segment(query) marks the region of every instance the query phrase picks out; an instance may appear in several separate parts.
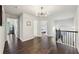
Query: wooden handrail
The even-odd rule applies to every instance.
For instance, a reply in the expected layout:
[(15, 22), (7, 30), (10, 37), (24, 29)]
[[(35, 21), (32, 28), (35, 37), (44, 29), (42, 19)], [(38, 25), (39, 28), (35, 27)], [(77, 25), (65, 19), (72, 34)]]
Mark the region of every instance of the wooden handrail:
[(78, 31), (73, 31), (63, 30), (59, 30), (62, 32), (73, 32), (78, 33)]

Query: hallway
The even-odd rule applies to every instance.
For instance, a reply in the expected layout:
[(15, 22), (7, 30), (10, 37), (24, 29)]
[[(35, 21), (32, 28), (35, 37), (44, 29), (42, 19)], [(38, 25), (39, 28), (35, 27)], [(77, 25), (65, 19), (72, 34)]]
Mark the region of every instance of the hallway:
[(4, 54), (78, 54), (79, 52), (79, 27), (78, 29), (79, 25), (78, 14), (79, 6), (73, 5), (40, 5), (36, 6), (28, 5), (6, 5), (2, 6), (3, 8), (3, 14), (4, 24), (2, 28), (3, 28), (2, 31), (4, 28), (3, 35), (0, 35), (2, 39), (5, 39), (2, 41), (3, 45), (2, 43), (3, 49), (1, 46), (2, 51), (1, 52), (3, 51)]

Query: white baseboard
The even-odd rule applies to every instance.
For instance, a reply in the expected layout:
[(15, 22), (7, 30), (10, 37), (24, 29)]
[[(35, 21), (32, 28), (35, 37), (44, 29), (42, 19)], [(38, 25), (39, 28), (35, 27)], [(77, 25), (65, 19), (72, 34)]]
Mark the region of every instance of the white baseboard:
[(36, 37), (34, 36), (30, 36), (32, 37), (29, 37), (25, 39), (21, 40), (22, 42), (30, 40)]

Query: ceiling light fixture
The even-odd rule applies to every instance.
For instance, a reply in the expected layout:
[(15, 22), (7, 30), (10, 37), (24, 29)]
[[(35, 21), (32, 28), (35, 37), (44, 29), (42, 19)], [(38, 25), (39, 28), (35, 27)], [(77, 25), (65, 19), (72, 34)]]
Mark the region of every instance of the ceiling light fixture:
[(37, 13), (37, 16), (42, 16), (40, 17), (44, 16), (47, 16), (47, 12), (44, 11), (44, 7), (42, 5), (40, 8), (40, 12)]

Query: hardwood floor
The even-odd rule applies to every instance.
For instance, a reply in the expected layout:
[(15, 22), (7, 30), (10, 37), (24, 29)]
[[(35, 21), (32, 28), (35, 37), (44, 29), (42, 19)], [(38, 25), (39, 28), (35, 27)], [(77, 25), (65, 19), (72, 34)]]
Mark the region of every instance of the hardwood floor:
[(6, 40), (5, 44), (3, 53), (5, 54), (9, 54), (10, 53), (9, 50), (8, 42)]
[[(78, 53), (77, 49), (63, 44), (59, 43), (57, 43), (57, 50), (56, 54), (78, 54)], [(51, 50), (50, 53), (51, 54), (55, 53)]]
[(54, 38), (49, 37), (48, 39), (48, 43), (49, 47), (47, 48), (43, 48), (41, 44), (41, 38), (40, 37), (36, 37), (36, 38), (29, 40), (30, 41), (21, 42), (19, 38), (18, 43), (18, 45), (16, 54), (78, 54), (78, 53), (77, 49), (69, 46), (58, 43), (56, 45), (52, 45), (51, 40)]

